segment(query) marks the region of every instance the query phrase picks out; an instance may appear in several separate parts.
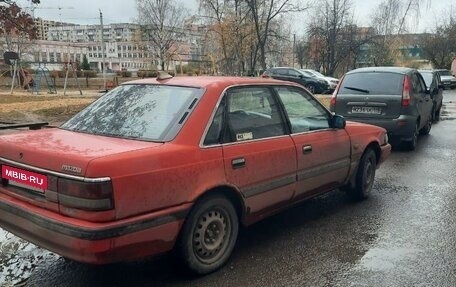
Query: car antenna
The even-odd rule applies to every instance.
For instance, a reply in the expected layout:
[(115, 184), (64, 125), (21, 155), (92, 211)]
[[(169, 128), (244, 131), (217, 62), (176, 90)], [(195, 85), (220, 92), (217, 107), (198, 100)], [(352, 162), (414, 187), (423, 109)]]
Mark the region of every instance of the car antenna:
[(156, 79), (160, 81), (161, 80), (165, 80), (173, 78), (173, 76), (169, 74), (168, 73), (163, 71), (159, 71), (157, 75), (157, 78)]

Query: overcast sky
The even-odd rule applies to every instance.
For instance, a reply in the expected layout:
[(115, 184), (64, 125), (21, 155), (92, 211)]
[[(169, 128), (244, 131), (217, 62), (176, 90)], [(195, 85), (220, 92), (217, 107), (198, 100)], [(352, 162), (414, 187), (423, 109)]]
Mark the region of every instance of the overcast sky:
[[(100, 8), (103, 13), (105, 23), (118, 23), (133, 22), (136, 15), (135, 0), (41, 0), (41, 3), (35, 11), (35, 16), (46, 19), (81, 24), (99, 24), (99, 12)], [(436, 23), (441, 17), (442, 11), (447, 11), (444, 13), (450, 13), (450, 8), (452, 4), (456, 13), (456, 0), (422, 0), (422, 5), (421, 18), (417, 27), (410, 32), (421, 32), (434, 28)], [(370, 22), (369, 18), (381, 0), (353, 0), (357, 22), (361, 26), (367, 26)], [(197, 12), (197, 0), (183, 0), (184, 5), (189, 8), (190, 11)], [(28, 0), (19, 0), (18, 3), (22, 6), (28, 6)], [(298, 25), (295, 25), (296, 29), (304, 29)], [(300, 18), (304, 16), (296, 16), (293, 18)], [(42, 9), (44, 8), (54, 8), (52, 9)], [(58, 7), (62, 7), (59, 11)]]

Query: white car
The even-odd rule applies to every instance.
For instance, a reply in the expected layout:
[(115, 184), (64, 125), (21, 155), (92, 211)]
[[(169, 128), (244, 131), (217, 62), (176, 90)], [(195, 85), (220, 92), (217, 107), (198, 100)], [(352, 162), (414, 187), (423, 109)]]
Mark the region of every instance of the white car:
[(328, 92), (332, 93), (336, 88), (339, 82), (339, 79), (331, 77), (326, 76), (315, 70), (309, 69), (302, 69), (300, 70), (312, 77), (314, 77), (325, 80), (328, 84), (329, 85), (329, 89)]

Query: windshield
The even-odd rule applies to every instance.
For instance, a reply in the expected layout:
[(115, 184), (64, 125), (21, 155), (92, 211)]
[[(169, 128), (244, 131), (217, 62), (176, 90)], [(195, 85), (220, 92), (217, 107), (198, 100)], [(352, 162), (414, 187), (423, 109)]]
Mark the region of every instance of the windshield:
[(453, 75), (449, 72), (451, 71), (445, 70), (440, 70), (439, 72), (441, 76), (451, 76)]
[(421, 74), (425, 82), (427, 87), (431, 87), (430, 86), (432, 82), (432, 73), (425, 72), (421, 72)]
[(190, 110), (202, 93), (202, 89), (194, 88), (159, 85), (126, 85), (118, 87), (105, 95), (62, 125), (63, 129), (99, 135), (155, 141), (167, 141), (172, 139), (178, 132), (182, 123)]
[(339, 91), (339, 94), (358, 94), (385, 95), (402, 95), (402, 92), (404, 75), (395, 73), (391, 73), (383, 72), (385, 73), (373, 72), (365, 72), (359, 73), (347, 74), (344, 79)]
[(316, 77), (314, 74), (309, 71), (305, 70), (300, 70), (300, 72), (309, 77)]
[(327, 77), (317, 71), (313, 71), (313, 73), (320, 77), (325, 78), (323, 77)]

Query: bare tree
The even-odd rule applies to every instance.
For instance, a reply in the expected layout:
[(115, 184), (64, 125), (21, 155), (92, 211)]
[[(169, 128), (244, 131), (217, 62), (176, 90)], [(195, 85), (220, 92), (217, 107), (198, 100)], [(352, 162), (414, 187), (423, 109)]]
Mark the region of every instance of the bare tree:
[(300, 68), (304, 68), (308, 64), (310, 52), (310, 46), (308, 42), (303, 39), (296, 42), (295, 50), (297, 62), (300, 67)]
[[(258, 44), (260, 65), (263, 70), (267, 69), (266, 59), (267, 47), (268, 41), (273, 29), (274, 21), (279, 15), (303, 11), (307, 8), (302, 5), (299, 1), (285, 0), (245, 0), (246, 4), (248, 5), (250, 14), (253, 19)], [(256, 57), (254, 60), (253, 66), (256, 66)]]
[(372, 42), (369, 56), (371, 61), (375, 66), (388, 65), (394, 65), (401, 56), (399, 50), (403, 44), (401, 41), (401, 37), (395, 37), (393, 36), (408, 32), (408, 27), (412, 24), (417, 26), (420, 17), (420, 9), (422, 8), (423, 0), (383, 0), (376, 8), (374, 13), (372, 15), (372, 21), (371, 26), (375, 28), (378, 35)]
[(314, 65), (317, 70), (322, 69), (325, 74), (334, 75), (335, 73), (349, 57), (356, 53), (368, 35), (365, 33), (358, 33), (362, 31), (354, 23), (352, 9), (352, 4), (351, 0), (328, 0), (321, 1), (319, 5), (315, 7), (314, 17), (308, 31), (313, 47), (311, 49), (311, 55), (313, 59)]
[(141, 26), (141, 29), (146, 39), (150, 44), (150, 48), (154, 47), (154, 51), (160, 63), (161, 69), (165, 71), (165, 64), (176, 51), (180, 40), (184, 34), (184, 21), (186, 16), (187, 16), (183, 5), (173, 0), (136, 0), (138, 12), (138, 22)]
[(451, 13), (446, 20), (440, 18), (440, 24), (435, 29), (434, 33), (425, 35), (422, 40), (421, 47), (423, 50), (426, 58), (430, 60), (435, 67), (440, 68), (450, 69), (452, 61), (456, 56), (456, 19)]

